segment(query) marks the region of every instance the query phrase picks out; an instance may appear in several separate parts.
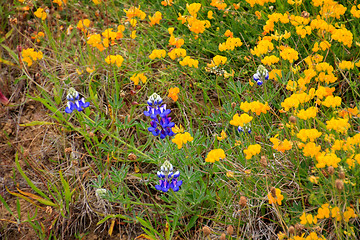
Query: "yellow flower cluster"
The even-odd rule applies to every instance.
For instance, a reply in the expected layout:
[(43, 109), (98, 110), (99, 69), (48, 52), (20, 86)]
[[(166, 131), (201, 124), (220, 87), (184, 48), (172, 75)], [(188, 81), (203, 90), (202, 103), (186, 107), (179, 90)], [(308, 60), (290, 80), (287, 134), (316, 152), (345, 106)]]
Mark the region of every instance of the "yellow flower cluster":
[(230, 122), (231, 125), (235, 126), (239, 126), (244, 127), (244, 125), (250, 123), (253, 118), (254, 117), (249, 116), (248, 114), (244, 113), (245, 114), (241, 114), (240, 116), (237, 114), (234, 115), (232, 120)]
[(269, 79), (276, 80), (277, 82), (279, 76), (280, 80), (282, 77), (282, 70), (278, 69), (272, 69), (269, 73)]
[(176, 38), (175, 37), (173, 34), (174, 30), (174, 28), (170, 27), (172, 28), (168, 28), (169, 34), (171, 35), (169, 40), (169, 44), (172, 45), (173, 45), (177, 48), (180, 48), (184, 43), (184, 39)]
[(47, 16), (47, 14), (44, 10), (44, 9), (40, 7), (41, 8), (36, 9), (38, 10), (34, 12), (34, 15), (38, 18), (43, 19), (41, 20), (45, 20)]
[(214, 163), (215, 161), (219, 161), (221, 159), (225, 159), (226, 156), (224, 150), (220, 149), (214, 149), (210, 151), (207, 156), (205, 160), (207, 162)]
[(301, 222), (299, 222), (303, 225), (310, 224), (316, 224), (317, 222), (317, 217), (312, 215), (313, 214), (307, 214), (304, 212), (300, 218)]
[(87, 42), (87, 43), (93, 47), (95, 47), (100, 51), (102, 51), (109, 47), (110, 44), (115, 44), (115, 40), (117, 40), (123, 37), (123, 31), (125, 30), (125, 26), (121, 25), (119, 25), (116, 32), (113, 31), (113, 28), (109, 28), (104, 31), (100, 34), (95, 34), (89, 35)]
[(286, 150), (290, 150), (292, 147), (292, 142), (286, 139), (283, 141), (281, 141), (275, 137), (274, 138), (270, 138), (270, 140), (273, 144), (273, 149), (275, 149), (276, 150), (284, 153)]
[(279, 62), (280, 59), (274, 55), (270, 55), (272, 56), (267, 56), (265, 57), (261, 60), (262, 64), (270, 66), (278, 62)]
[(166, 55), (166, 51), (162, 49), (154, 49), (150, 55), (149, 54), (149, 58), (153, 60), (157, 58), (164, 58)]
[(351, 14), (356, 18), (360, 18), (360, 4), (356, 6), (352, 6), (351, 10), (350, 11)]
[(210, 5), (215, 7), (219, 10), (225, 10), (225, 9), (227, 5), (228, 4), (224, 3), (224, 0), (212, 0), (210, 4)]
[(255, 115), (259, 115), (262, 113), (266, 114), (269, 109), (270, 111), (270, 108), (267, 102), (264, 104), (258, 101), (254, 101), (249, 103), (247, 101), (240, 103), (240, 109), (246, 112), (252, 111), (253, 112), (257, 114)]
[(227, 38), (226, 42), (222, 43), (219, 44), (219, 51), (233, 50), (236, 48), (234, 47), (238, 47), (242, 46), (242, 42), (241, 42), (240, 38), (236, 38), (230, 37), (228, 38)]
[(223, 56), (217, 55), (214, 57), (213, 56), (212, 62), (216, 65), (214, 66), (219, 66), (221, 64), (225, 64), (227, 60), (227, 58)]
[(253, 145), (249, 145), (249, 147), (248, 148), (243, 150), (244, 154), (246, 154), (246, 159), (250, 159), (254, 156), (260, 153), (261, 149), (261, 146), (259, 144), (255, 144)]
[(154, 24), (159, 24), (161, 19), (162, 19), (162, 15), (161, 12), (157, 11), (153, 16), (149, 16), (150, 24), (149, 22), (150, 26), (156, 25)]
[(131, 78), (130, 76), (130, 80), (134, 82), (134, 85), (138, 85), (140, 80), (142, 81), (140, 82), (146, 83), (147, 79), (147, 77), (142, 73), (138, 74), (134, 74)]
[(308, 142), (307, 144), (301, 143), (298, 144), (298, 146), (301, 150), (303, 147), (303, 153), (305, 157), (309, 156), (310, 157), (314, 157), (318, 155), (318, 154), (321, 150), (321, 146), (316, 145), (314, 142)]
[(33, 39), (37, 41), (35, 42), (40, 42), (42, 38), (43, 39), (45, 35), (43, 32), (37, 32), (39, 33), (34, 32), (37, 33), (35, 35), (31, 37)]
[(181, 66), (186, 66), (198, 68), (198, 65), (199, 61), (197, 60), (192, 59), (190, 56), (186, 56), (183, 60), (179, 62)]
[(316, 41), (312, 49), (313, 52), (317, 52), (321, 49), (323, 51), (324, 51), (330, 48), (331, 46), (331, 45), (328, 41), (324, 40), (326, 41), (321, 41), (320, 44), (317, 42)]
[(252, 55), (255, 55), (259, 57), (263, 54), (265, 54), (272, 51), (274, 48), (274, 44), (270, 41), (272, 40), (264, 39), (260, 41), (259, 41), (256, 47), (253, 47), (255, 48), (250, 50), (250, 51)]
[(77, 28), (83, 32), (86, 33), (87, 31), (87, 29), (90, 25), (91, 21), (88, 19), (82, 19), (84, 20), (79, 20), (79, 22), (77, 24)]
[(176, 60), (174, 59), (181, 57), (185, 57), (186, 55), (186, 50), (181, 48), (174, 48), (176, 49), (172, 49), (168, 54), (168, 55), (172, 60)]
[(342, 133), (346, 133), (349, 128), (350, 128), (350, 124), (348, 123), (348, 119), (346, 118), (336, 118), (338, 119), (332, 118), (331, 120), (327, 121), (326, 122), (326, 128), (329, 130), (335, 130), (337, 132)]
[(339, 68), (343, 70), (349, 70), (354, 69), (354, 63), (350, 61), (345, 61), (345, 60), (339, 63)]
[(227, 138), (227, 135), (225, 131), (223, 130), (222, 129), (221, 136), (217, 136), (217, 140), (221, 141)]
[(275, 204), (282, 205), (282, 201), (284, 198), (282, 194), (281, 195), (281, 190), (278, 188), (276, 188), (274, 189), (268, 193), (267, 198), (268, 196), (269, 204)]
[(352, 44), (353, 39), (353, 35), (350, 31), (345, 28), (342, 28), (338, 29), (334, 29), (331, 36), (332, 38), (333, 39), (339, 42), (344, 44), (346, 46), (350, 48)]
[(317, 164), (315, 166), (318, 168), (323, 168), (326, 166), (331, 166), (335, 168), (339, 167), (338, 166), (338, 163), (342, 160), (334, 153), (329, 153), (321, 152), (321, 153), (316, 155)]
[(124, 59), (121, 55), (109, 55), (105, 58), (105, 62), (108, 64), (115, 64), (119, 67), (121, 67), (122, 63), (123, 63)]
[(333, 108), (337, 107), (341, 105), (342, 99), (340, 97), (336, 96), (335, 97), (331, 95), (329, 97), (328, 95), (322, 103), (322, 105), (326, 106), (327, 107), (333, 107)]
[(280, 22), (284, 24), (287, 23), (289, 23), (289, 15), (286, 13), (283, 14), (275, 12), (275, 13), (268, 15), (268, 20), (266, 21), (266, 25), (263, 26), (264, 33), (269, 33), (270, 31), (274, 31), (274, 29), (275, 23)]
[(316, 129), (301, 129), (297, 135), (297, 136), (302, 142), (306, 142), (308, 140), (312, 142), (316, 140), (315, 139), (321, 136), (323, 134)]
[[(201, 20), (197, 19), (197, 14), (201, 7), (201, 4), (199, 3), (194, 3), (190, 4), (186, 4), (186, 7), (190, 15), (191, 16), (182, 16), (180, 12), (179, 15), (179, 17), (177, 19), (183, 24), (187, 22), (188, 22), (188, 27), (190, 31), (196, 33), (194, 34), (199, 34), (204, 32), (207, 27), (208, 29), (211, 25), (209, 21), (207, 20)], [(197, 38), (197, 37), (198, 36), (194, 37)]]
[(141, 10), (140, 11), (140, 6), (137, 8), (133, 6), (128, 10), (124, 9), (124, 13), (125, 12), (129, 22), (132, 18), (133, 18), (137, 17), (141, 19), (142, 20), (144, 20), (146, 16), (146, 13)]
[(298, 60), (299, 56), (298, 57), (298, 52), (294, 49), (290, 47), (286, 47), (282, 46), (280, 47), (281, 49), (280, 55), (284, 60), (288, 60), (291, 63), (293, 63), (294, 60)]
[(318, 110), (318, 108), (314, 107), (309, 107), (309, 108), (305, 110), (306, 109), (302, 109), (297, 112), (296, 116), (303, 120), (307, 120), (311, 118), (315, 118), (317, 114)]
[(171, 141), (176, 144), (177, 144), (178, 149), (181, 149), (184, 143), (185, 145), (188, 141), (189, 142), (193, 141), (193, 137), (189, 134), (191, 133), (186, 132), (184, 133), (180, 133), (176, 134), (174, 138)]
[(305, 35), (310, 35), (312, 30), (310, 26), (305, 26), (301, 25), (296, 27), (296, 32), (301, 38), (305, 38), (307, 36)]
[(270, 3), (268, 2), (273, 3), (277, 2), (275, 1), (277, 0), (246, 0), (246, 2), (250, 4), (251, 7), (254, 7), (255, 4), (257, 4), (261, 6), (264, 6), (265, 3)]
[(21, 53), (22, 55), (22, 61), (27, 63), (28, 66), (30, 66), (32, 65), (34, 61), (39, 60), (43, 58), (43, 53), (41, 51), (35, 52), (33, 48), (29, 48), (27, 49), (23, 49)]

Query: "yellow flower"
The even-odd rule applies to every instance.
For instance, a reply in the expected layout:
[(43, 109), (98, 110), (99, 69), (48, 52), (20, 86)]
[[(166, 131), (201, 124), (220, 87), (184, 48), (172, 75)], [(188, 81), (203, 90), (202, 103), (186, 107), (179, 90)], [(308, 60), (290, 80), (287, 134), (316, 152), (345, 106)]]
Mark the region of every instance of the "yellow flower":
[(150, 26), (152, 26), (156, 24), (159, 24), (161, 19), (162, 19), (162, 15), (161, 12), (157, 11), (153, 16), (149, 16), (150, 21), (149, 25), (150, 23)]
[(265, 65), (271, 66), (272, 65), (278, 62), (279, 62), (280, 59), (274, 55), (270, 55), (272, 56), (267, 56), (262, 59), (261, 62)]
[(121, 67), (122, 63), (124, 60), (124, 58), (120, 55), (109, 55), (105, 58), (105, 62), (109, 64), (115, 64), (119, 67)]
[(172, 49), (168, 54), (168, 55), (172, 60), (176, 60), (174, 59), (181, 57), (185, 57), (186, 55), (186, 50), (181, 48), (174, 48), (176, 49)]
[(211, 150), (208, 154), (205, 160), (207, 162), (214, 163), (215, 161), (219, 161), (221, 159), (225, 159), (226, 156), (224, 150), (220, 149), (213, 149), (215, 150)]
[(23, 49), (21, 53), (22, 57), (22, 61), (25, 62), (30, 66), (32, 65), (34, 61), (39, 60), (43, 58), (43, 53), (41, 51), (35, 52), (33, 48), (29, 48), (27, 49)]
[(319, 219), (328, 218), (329, 218), (330, 214), (329, 204), (324, 204), (318, 209), (318, 213), (316, 217)]
[(315, 107), (310, 107), (306, 110), (302, 109), (295, 115), (301, 119), (306, 120), (311, 118), (315, 118), (317, 114), (318, 109)]
[(340, 97), (336, 96), (335, 97), (333, 96), (329, 96), (322, 102), (322, 106), (323, 105), (327, 107), (332, 107), (334, 108), (340, 106), (341, 104), (342, 99)]
[(131, 38), (134, 39), (136, 38), (136, 30), (133, 30), (130, 35)]
[(242, 102), (240, 106), (240, 109), (246, 112), (252, 111), (253, 112), (257, 114), (255, 115), (260, 115), (262, 113), (266, 114), (269, 109), (270, 111), (270, 108), (267, 102), (264, 104), (258, 101), (250, 102), (249, 104), (246, 100), (245, 102)]
[(186, 56), (183, 60), (179, 62), (181, 66), (186, 66), (198, 68), (198, 62), (199, 64), (198, 60), (195, 60), (190, 57), (191, 56)]
[(172, 98), (172, 99), (175, 103), (178, 99), (178, 95), (179, 91), (180, 91), (178, 87), (174, 87), (176, 88), (170, 88), (169, 91), (168, 97)]
[(213, 13), (210, 9), (210, 11), (208, 11), (207, 16), (208, 19), (213, 19), (214, 17), (213, 18)]
[(43, 8), (38, 8), (36, 12), (34, 12), (34, 14), (36, 17), (41, 19), (44, 20), (46, 19), (47, 15)]
[(193, 141), (193, 137), (189, 134), (191, 133), (186, 132), (184, 133), (180, 133), (176, 134), (174, 138), (171, 140), (172, 142), (177, 144), (179, 150), (180, 149), (181, 149), (183, 144), (187, 144), (185, 143)]
[(342, 219), (341, 212), (339, 208), (337, 207), (333, 207), (331, 210), (331, 217), (336, 219), (336, 221), (341, 221)]
[(164, 50), (160, 50), (156, 49), (154, 50), (153, 50), (151, 54), (149, 56), (150, 59), (160, 58), (164, 58), (166, 55), (166, 51)]
[(244, 125), (249, 123), (254, 118), (248, 115), (249, 114), (243, 113), (245, 114), (241, 114), (240, 116), (237, 114), (234, 115), (232, 120), (230, 122), (231, 125), (235, 126), (239, 126), (244, 127)]
[(214, 56), (212, 62), (216, 65), (214, 66), (219, 66), (221, 64), (225, 64), (227, 60), (227, 58), (219, 55), (216, 55), (215, 58)]
[(173, 2), (173, 0), (165, 0), (160, 3), (164, 6), (172, 6)]
[(131, 78), (130, 76), (130, 80), (134, 82), (134, 85), (138, 85), (140, 80), (144, 83), (146, 83), (147, 78), (143, 73), (137, 74), (135, 73)]
[(349, 70), (354, 69), (354, 63), (350, 61), (343, 61), (339, 63), (339, 68), (343, 70)]
[(200, 9), (201, 8), (201, 4), (199, 3), (191, 3), (193, 4), (188, 5), (190, 4), (186, 4), (186, 7), (191, 16), (195, 16), (196, 18), (197, 13)]
[(321, 146), (317, 146), (314, 142), (310, 142), (306, 144), (303, 147), (303, 152), (304, 156), (308, 156), (312, 157), (317, 156), (321, 149)]
[(348, 129), (349, 127), (350, 129), (350, 124), (348, 123), (348, 119), (340, 118), (335, 119), (335, 118), (330, 119), (332, 120), (326, 121), (326, 128), (329, 130), (335, 130), (337, 132), (342, 133), (346, 133)]
[(284, 60), (288, 60), (291, 63), (295, 62), (294, 61), (294, 60), (298, 60), (299, 56), (298, 58), (298, 52), (294, 49), (290, 47), (280, 47), (282, 48), (280, 54), (280, 55)]
[(309, 176), (309, 180), (311, 183), (318, 184), (318, 181), (319, 177), (311, 176)]
[(101, 3), (101, 0), (92, 0), (95, 5), (97, 5)]
[(310, 224), (316, 224), (317, 222), (317, 217), (312, 215), (313, 214), (305, 214), (305, 211), (302, 216), (300, 218), (301, 222), (299, 222), (303, 225), (306, 225), (307, 223)]
[(243, 150), (244, 154), (246, 154), (246, 159), (250, 159), (255, 155), (259, 154), (261, 150), (261, 146), (259, 144), (255, 144), (253, 145), (249, 145), (249, 147), (248, 148)]
[(269, 201), (269, 204), (273, 204), (273, 203), (275, 204), (282, 205), (282, 201), (284, 198), (282, 194), (281, 195), (281, 190), (278, 188), (271, 188), (273, 189), (269, 192), (267, 196)]
[(124, 13), (125, 12), (127, 17), (129, 21), (133, 18), (135, 17), (139, 17), (142, 20), (144, 20), (146, 16), (146, 13), (140, 10), (140, 6), (137, 8), (133, 6), (129, 8), (129, 10), (124, 9)]
[(220, 141), (224, 140), (227, 136), (226, 132), (223, 130), (222, 129), (221, 136), (217, 136), (217, 139)]
[(183, 133), (184, 131), (184, 129), (182, 125), (181, 125), (178, 127), (175, 123), (175, 125), (172, 129), (173, 132), (176, 133)]
[(311, 142), (316, 141), (314, 140), (322, 135), (323, 134), (316, 129), (301, 129), (297, 135), (298, 138), (302, 140), (300, 141), (306, 142), (308, 138)]
[(334, 153), (325, 153), (323, 152), (319, 154), (316, 157), (317, 162), (318, 162), (315, 166), (318, 168), (323, 168), (326, 166), (331, 166), (335, 168), (339, 167), (338, 166), (338, 163), (342, 160)]
[(275, 136), (274, 138), (270, 138), (270, 140), (274, 145), (273, 144), (273, 149), (278, 150), (276, 151), (280, 151), (284, 153), (286, 150), (290, 150), (292, 147), (292, 142), (286, 139), (282, 142), (278, 139)]
[(348, 207), (347, 206), (347, 211), (344, 212), (344, 220), (345, 222), (349, 222), (349, 219), (352, 218), (356, 218), (357, 216), (352, 208)]

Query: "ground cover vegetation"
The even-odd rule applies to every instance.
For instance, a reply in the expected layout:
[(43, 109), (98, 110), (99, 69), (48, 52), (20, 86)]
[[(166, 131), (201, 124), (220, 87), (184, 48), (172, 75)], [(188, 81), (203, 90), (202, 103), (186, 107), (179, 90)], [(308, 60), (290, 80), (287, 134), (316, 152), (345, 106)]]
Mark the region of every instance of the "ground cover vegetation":
[(359, 95), (360, 4), (356, 1), (310, 0), (250, 0), (240, 1), (206, 0), (190, 1), (175, 0), (141, 1), (93, 0), (84, 1), (64, 0), (13, 0), (1, 5), (1, 113), (0, 117), (2, 169), (0, 232), (4, 239), (30, 236), (34, 239), (304, 239), (359, 239), (360, 170)]

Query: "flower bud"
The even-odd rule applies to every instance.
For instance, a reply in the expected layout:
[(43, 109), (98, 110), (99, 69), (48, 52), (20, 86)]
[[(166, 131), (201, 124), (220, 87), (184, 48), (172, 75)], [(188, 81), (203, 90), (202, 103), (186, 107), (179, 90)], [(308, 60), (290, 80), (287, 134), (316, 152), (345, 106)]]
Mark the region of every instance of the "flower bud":
[(339, 173), (339, 178), (341, 179), (345, 179), (345, 175), (344, 171), (341, 170)]
[(289, 118), (289, 122), (293, 124), (295, 124), (297, 119), (296, 118), (295, 116), (290, 116)]
[(226, 234), (224, 233), (222, 233), (220, 237), (220, 240), (226, 240)]
[(295, 228), (292, 226), (290, 226), (288, 230), (288, 231), (290, 235), (294, 235), (295, 233)]
[(132, 161), (134, 161), (138, 158), (137, 157), (135, 154), (131, 153), (128, 155), (128, 159)]
[(228, 235), (232, 235), (234, 231), (234, 229), (232, 225), (229, 225), (227, 228), (227, 233)]
[(335, 186), (337, 190), (342, 191), (344, 188), (344, 184), (342, 180), (340, 179), (336, 179), (335, 182)]
[(262, 167), (266, 168), (267, 166), (267, 160), (265, 156), (263, 156), (265, 155), (261, 156), (260, 163), (262, 166)]
[(202, 228), (203, 233), (205, 237), (209, 235), (210, 235), (211, 231), (209, 227), (205, 226)]
[(232, 101), (231, 106), (233, 109), (235, 108), (237, 104), (234, 102), (233, 103)]
[(335, 170), (334, 167), (330, 166), (329, 166), (327, 170), (329, 171), (327, 172), (331, 175), (334, 174)]
[(241, 207), (245, 207), (247, 204), (247, 198), (245, 196), (241, 196), (240, 199), (239, 203)]

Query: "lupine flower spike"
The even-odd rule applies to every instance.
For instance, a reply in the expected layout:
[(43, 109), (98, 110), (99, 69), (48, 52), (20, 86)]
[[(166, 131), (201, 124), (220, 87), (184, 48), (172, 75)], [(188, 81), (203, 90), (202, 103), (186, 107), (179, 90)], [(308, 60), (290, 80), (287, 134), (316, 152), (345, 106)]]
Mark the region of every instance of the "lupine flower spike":
[(171, 109), (166, 109), (166, 104), (162, 104), (163, 101), (161, 97), (155, 93), (153, 93), (149, 98), (147, 102), (148, 104), (147, 111), (143, 111), (145, 116), (149, 116), (152, 120), (150, 124), (152, 125), (147, 129), (155, 136), (161, 135), (160, 136), (160, 138), (163, 139), (167, 136), (172, 136), (175, 134), (172, 130), (175, 124), (174, 122), (171, 122), (171, 117), (167, 117), (171, 113)]
[(66, 97), (68, 101), (67, 106), (65, 109), (65, 112), (68, 113), (72, 113), (75, 109), (80, 112), (81, 111), (85, 108), (89, 107), (90, 103), (89, 102), (85, 102), (85, 100), (82, 96), (81, 100), (79, 94), (75, 89), (71, 87), (68, 91), (67, 97)]
[(182, 180), (178, 181), (178, 177), (180, 176), (180, 172), (178, 171), (177, 170), (174, 174), (173, 172), (173, 168), (172, 164), (168, 161), (166, 160), (161, 167), (161, 171), (157, 171), (157, 175), (159, 178), (159, 185), (156, 185), (155, 188), (160, 191), (164, 192), (168, 192), (169, 189), (173, 189), (174, 193), (175, 192), (179, 191), (179, 187), (181, 186), (183, 182)]
[(5, 105), (7, 105), (9, 102), (9, 100), (3, 95), (1, 91), (0, 92), (0, 102)]
[(263, 84), (264, 80), (268, 80), (269, 79), (269, 75), (268, 71), (263, 65), (259, 65), (259, 66), (256, 73), (253, 76), (254, 81), (256, 81), (257, 85), (261, 86)]
[(238, 132), (242, 132), (245, 133), (246, 132), (250, 134), (251, 133), (251, 129), (249, 124), (248, 126), (243, 126), (245, 127), (238, 126)]

